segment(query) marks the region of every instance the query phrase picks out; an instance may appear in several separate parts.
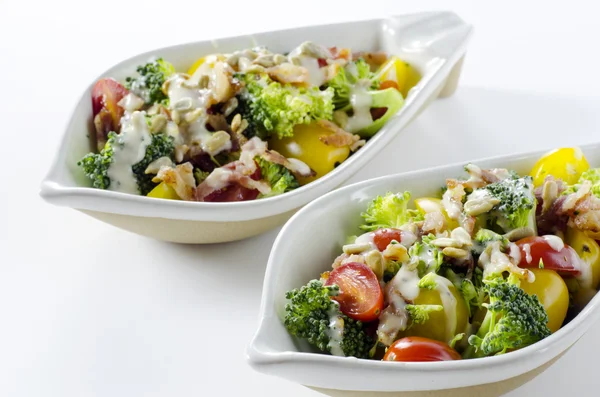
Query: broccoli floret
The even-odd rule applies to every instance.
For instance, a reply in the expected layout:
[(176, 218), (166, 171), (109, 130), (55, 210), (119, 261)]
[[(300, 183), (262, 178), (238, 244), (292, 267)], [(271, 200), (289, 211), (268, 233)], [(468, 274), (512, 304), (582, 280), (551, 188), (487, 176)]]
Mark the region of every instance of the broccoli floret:
[(510, 275), (507, 279), (496, 277), (484, 280), (484, 288), (491, 302), (482, 304), (488, 309), (483, 322), (476, 335), (471, 335), (468, 340), (471, 347), (463, 354), (467, 357), (482, 357), (497, 354), (503, 354), (509, 349), (519, 349), (534, 343), (552, 334), (547, 325), (548, 315), (536, 295), (529, 295), (519, 287), (519, 279)]
[(448, 267), (445, 271), (445, 277), (450, 280), (455, 287), (461, 294), (467, 306), (469, 317), (471, 317), (475, 309), (481, 307), (486, 298), (486, 294), (481, 281), (482, 277), (482, 273), (481, 269), (477, 268), (474, 271), (473, 280), (471, 280), (462, 275), (457, 274)]
[(415, 210), (409, 210), (407, 207), (411, 196), (409, 192), (395, 194), (390, 192), (383, 196), (376, 197), (369, 205), (366, 211), (361, 214), (366, 223), (359, 227), (366, 231), (373, 231), (382, 228), (397, 228), (409, 222), (422, 219), (422, 214)]
[(132, 170), (136, 178), (139, 190), (142, 195), (146, 195), (158, 184), (152, 181), (153, 175), (144, 173), (150, 163), (162, 157), (173, 157), (174, 148), (173, 137), (162, 133), (160, 134), (153, 134), (152, 137), (151, 143), (147, 146), (144, 158), (139, 162), (132, 166)]
[(77, 164), (78, 166), (82, 167), (84, 173), (92, 182), (93, 187), (101, 189), (107, 189), (110, 185), (110, 179), (108, 175), (108, 171), (113, 159), (113, 148), (117, 135), (114, 131), (108, 134), (108, 139), (104, 147), (100, 153), (89, 153), (82, 158)]
[(347, 63), (345, 67), (340, 67), (336, 75), (327, 82), (327, 86), (334, 90), (333, 103), (336, 109), (341, 109), (348, 110), (351, 105), (350, 100), (354, 87), (359, 84), (368, 89), (373, 90), (377, 90), (379, 86), (380, 82), (370, 70), (370, 67), (364, 59), (361, 58), (356, 61), (351, 61)]
[[(361, 322), (353, 320), (340, 312), (338, 303), (330, 298), (339, 294), (339, 289), (337, 285), (325, 286), (318, 280), (312, 280), (306, 286), (286, 292), (286, 298), (290, 301), (286, 304), (284, 324), (291, 334), (300, 338), (306, 339), (309, 343), (326, 352), (335, 353), (339, 346), (344, 356), (352, 356), (360, 358), (367, 358), (370, 350), (374, 343), (372, 339), (365, 331)], [(341, 334), (340, 340), (336, 340), (331, 336), (339, 333)], [(341, 327), (341, 333), (339, 329), (333, 327)]]
[(385, 282), (389, 281), (397, 274), (399, 270), (402, 265), (402, 263), (397, 261), (391, 260), (386, 260), (385, 263), (384, 275), (383, 278)]
[(568, 187), (562, 194), (569, 194), (577, 192), (581, 186), (585, 181), (589, 181), (591, 184), (591, 192), (596, 196), (600, 198), (600, 168), (594, 168), (586, 171), (582, 173), (577, 183)]
[(419, 305), (409, 304), (405, 306), (405, 308), (409, 314), (412, 320), (413, 324), (422, 324), (429, 320), (430, 313), (434, 312), (443, 311), (443, 305), (433, 305), (421, 304)]
[(523, 227), (530, 227), (536, 230), (536, 223), (535, 214), (536, 200), (533, 189), (532, 178), (529, 176), (522, 178), (517, 178), (513, 176), (498, 182), (487, 185), (485, 188), (491, 195), (500, 201), (488, 214), (487, 224), (489, 228), (494, 228), (499, 227), (502, 231), (506, 233), (512, 230)]
[(125, 86), (134, 93), (142, 98), (147, 105), (158, 103), (168, 105), (168, 98), (162, 90), (163, 83), (176, 72), (173, 65), (161, 58), (160, 58), (137, 67), (138, 77), (126, 77)]
[(410, 247), (408, 251), (411, 261), (416, 262), (419, 274), (422, 275), (432, 272), (437, 273), (444, 261), (444, 257), (442, 251), (437, 247), (431, 243), (436, 238), (434, 234), (430, 234), (423, 237), (421, 241), (417, 241)]
[(425, 289), (432, 290), (436, 289), (438, 285), (437, 282), (438, 275), (437, 274), (432, 272), (433, 273), (428, 273), (422, 277), (419, 281), (418, 286), (421, 289)]
[[(108, 140), (105, 146), (99, 154), (89, 153), (77, 163), (82, 167), (86, 176), (92, 180), (93, 187), (103, 189), (109, 189), (111, 181), (108, 175), (108, 171), (113, 161), (114, 147), (122, 144), (119, 139), (119, 135), (112, 132), (108, 135)], [(145, 170), (152, 161), (164, 156), (172, 158), (174, 150), (173, 138), (165, 134), (153, 134), (151, 143), (147, 146), (144, 158), (142, 160), (131, 167), (137, 183), (140, 194), (145, 195), (151, 191), (157, 184), (152, 181), (153, 175), (149, 174), (145, 174)]]
[(278, 195), (290, 191), (299, 187), (299, 183), (295, 176), (286, 168), (281, 165), (268, 161), (258, 156), (255, 160), (258, 164), (261, 171), (261, 175), (262, 179), (267, 181), (271, 187), (271, 192), (260, 197), (268, 197)]
[(209, 175), (211, 173), (209, 172), (204, 171), (199, 168), (194, 168), (193, 174), (197, 185), (201, 184)]
[(321, 90), (317, 87), (296, 87), (290, 84), (283, 85), (274, 81), (267, 74), (249, 74), (236, 74), (236, 78), (244, 83), (245, 88), (238, 97), (238, 109), (243, 119), (247, 120), (249, 124), (244, 133), (248, 137), (256, 135), (265, 141), (275, 134), (280, 138), (293, 136), (293, 126), (300, 124), (308, 124), (314, 121), (322, 119), (331, 120), (333, 116), (333, 89)]
[(487, 229), (479, 229), (475, 236), (473, 240), (472, 252), (476, 255), (480, 255), (485, 249), (489, 244), (494, 242), (499, 241), (501, 250), (506, 250), (509, 244), (509, 240), (505, 237), (491, 230)]

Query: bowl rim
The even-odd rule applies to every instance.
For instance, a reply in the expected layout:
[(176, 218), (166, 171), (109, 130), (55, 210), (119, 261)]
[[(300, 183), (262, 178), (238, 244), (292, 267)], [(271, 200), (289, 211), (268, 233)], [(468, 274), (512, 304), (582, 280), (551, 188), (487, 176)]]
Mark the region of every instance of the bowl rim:
[[(387, 362), (379, 360), (360, 359), (353, 357), (340, 357), (322, 353), (313, 353), (288, 350), (270, 351), (261, 349), (261, 340), (268, 334), (273, 320), (282, 323), (274, 308), (277, 270), (285, 265), (277, 259), (286, 254), (281, 246), (287, 238), (287, 234), (296, 227), (296, 220), (320, 207), (325, 206), (339, 197), (361, 188), (387, 184), (387, 182), (409, 180), (420, 175), (439, 173), (471, 163), (500, 167), (502, 162), (515, 161), (522, 159), (538, 158), (550, 150), (536, 150), (463, 161), (411, 171), (378, 177), (355, 183), (330, 192), (308, 204), (291, 217), (281, 230), (274, 242), (268, 261), (264, 279), (258, 327), (246, 350), (246, 360), (258, 372), (269, 372), (267, 367), (275, 364), (292, 363), (302, 363), (314, 365), (325, 365), (331, 368), (359, 368), (363, 370), (390, 371), (447, 372), (473, 370), (484, 367), (489, 369), (501, 367), (526, 359), (535, 359), (547, 362), (559, 354), (565, 349), (555, 349), (565, 337), (571, 334), (580, 334), (577, 339), (600, 317), (600, 293), (595, 294), (591, 301), (567, 324), (546, 338), (536, 343), (508, 354), (496, 356), (444, 362)], [(600, 143), (576, 145), (583, 150), (600, 152)], [(490, 382), (473, 380), (472, 386)], [(308, 386), (327, 387), (321, 384)], [(496, 379), (503, 380), (512, 376)]]
[[(328, 24), (326, 23), (263, 31), (255, 31), (254, 33), (196, 41), (161, 47), (132, 56), (114, 65), (102, 73), (89, 84), (72, 107), (71, 112), (56, 150), (50, 168), (41, 184), (40, 195), (43, 199), (51, 203), (80, 209), (145, 217), (156, 217), (172, 219), (212, 221), (236, 221), (251, 220), (281, 214), (295, 209), (311, 201), (307, 196), (318, 197), (329, 192), (344, 182), (353, 171), (368, 162), (360, 153), (374, 146), (370, 151), (377, 152), (398, 133), (407, 126), (425, 104), (427, 99), (448, 76), (465, 52), (474, 28), (452, 11), (428, 11), (414, 13), (383, 16), (378, 18), (356, 19)], [(423, 76), (414, 93), (406, 97), (404, 106), (371, 138), (363, 148), (351, 156), (330, 173), (310, 183), (292, 191), (277, 196), (242, 202), (212, 203), (160, 199), (99, 189), (87, 186), (66, 186), (59, 181), (58, 174), (69, 172), (65, 157), (70, 136), (68, 132), (74, 116), (95, 82), (125, 64), (137, 58), (147, 57), (166, 50), (181, 50), (202, 43), (214, 42), (220, 40), (239, 40), (261, 34), (272, 34), (328, 27), (333, 29), (354, 24), (376, 22), (383, 22), (397, 18), (417, 17), (424, 18), (437, 16), (454, 19), (460, 23), (456, 28), (464, 29), (463, 36), (451, 55), (445, 57), (443, 64), (433, 72)]]

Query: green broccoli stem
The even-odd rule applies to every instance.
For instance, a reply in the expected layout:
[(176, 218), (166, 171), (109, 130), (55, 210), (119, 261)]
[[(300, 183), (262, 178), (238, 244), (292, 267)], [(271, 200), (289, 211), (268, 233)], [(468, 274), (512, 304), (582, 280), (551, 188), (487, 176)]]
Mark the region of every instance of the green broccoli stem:
[[(477, 337), (482, 338), (493, 328), (496, 318), (496, 314), (488, 310), (481, 325), (476, 334)], [(465, 359), (486, 357), (483, 353), (482, 349), (477, 349), (470, 343), (461, 356)]]

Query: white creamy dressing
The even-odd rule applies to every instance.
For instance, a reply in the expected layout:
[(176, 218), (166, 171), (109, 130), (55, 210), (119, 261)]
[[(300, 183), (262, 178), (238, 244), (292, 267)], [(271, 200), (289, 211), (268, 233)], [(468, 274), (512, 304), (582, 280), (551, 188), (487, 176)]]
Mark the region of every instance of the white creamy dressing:
[(294, 173), (296, 173), (302, 175), (309, 175), (311, 174), (311, 170), (309, 166), (305, 163), (298, 159), (294, 158), (288, 158), (289, 166), (289, 170)]
[(449, 341), (453, 338), (456, 332), (457, 322), (457, 302), (455, 297), (450, 290), (450, 286), (454, 285), (447, 279), (436, 274), (435, 275), (435, 281), (437, 285), (435, 289), (439, 292), (446, 319), (446, 340)]
[(519, 248), (516, 244), (510, 242), (509, 247), (509, 256), (512, 260), (512, 264), (513, 263), (517, 264), (521, 262), (521, 252)]
[(373, 123), (373, 119), (370, 111), (372, 103), (372, 98), (367, 89), (359, 84), (354, 87), (351, 92), (350, 100), (353, 110), (353, 115), (349, 117), (344, 129), (352, 134), (362, 129), (367, 127)]
[(297, 57), (298, 58), (302, 67), (306, 68), (308, 72), (309, 80), (310, 84), (314, 85), (318, 87), (322, 86), (326, 81), (326, 68), (321, 68), (317, 58), (312, 57), (303, 55)]
[(303, 53), (303, 47), (304, 46), (300, 45), (288, 54), (288, 61), (294, 65), (294, 60), (298, 60), (301, 66), (307, 70), (310, 84), (314, 85), (318, 87), (322, 86), (326, 81), (327, 76), (325, 67), (321, 68), (318, 61), (318, 58)]
[(417, 269), (410, 270), (407, 265), (402, 265), (395, 277), (391, 281), (393, 288), (399, 292), (406, 300), (413, 300), (417, 298), (419, 294), (420, 289), (418, 285), (420, 280)]
[(546, 236), (542, 236), (542, 237), (548, 244), (551, 248), (557, 252), (559, 252), (564, 248), (564, 244), (563, 240), (559, 237), (554, 235), (544, 235)]
[(399, 242), (407, 248), (411, 247), (417, 240), (417, 236), (412, 232), (407, 230), (403, 230), (401, 234), (401, 240), (403, 241)]
[(479, 264), (482, 265), (484, 277), (493, 274), (500, 274), (506, 271), (519, 274), (527, 275), (528, 279), (531, 283), (534, 279), (533, 273), (524, 269), (520, 269), (515, 263), (520, 263), (520, 250), (514, 243), (510, 243), (508, 255), (501, 251), (500, 242), (493, 242), (491, 250), (491, 255), (487, 249), (479, 256)]
[(151, 138), (145, 118), (145, 112), (134, 111), (126, 120), (122, 120), (122, 128), (113, 147), (113, 160), (107, 172), (110, 182), (109, 190), (126, 193), (135, 194), (139, 193), (137, 181), (133, 172), (132, 167), (144, 158), (147, 146), (151, 143)]
[[(200, 112), (200, 116), (190, 123), (184, 131), (185, 141), (189, 146), (196, 145), (200, 146), (203, 151), (213, 156), (223, 151), (230, 150), (232, 146), (231, 140), (224, 140), (222, 144), (217, 146), (207, 144), (213, 138), (213, 133), (206, 128), (207, 116), (207, 108), (209, 105), (210, 90), (196, 87), (191, 87), (188, 85), (193, 84), (192, 78), (188, 81), (184, 75), (177, 75), (171, 79), (168, 88), (168, 94), (170, 102), (170, 108), (178, 111), (183, 114), (194, 111)], [(208, 70), (209, 76), (212, 70), (209, 63), (205, 62), (199, 69), (203, 68)]]
[(529, 265), (532, 261), (531, 250), (531, 248), (530, 244), (524, 244), (523, 247), (523, 251), (525, 252), (526, 256), (526, 261)]
[[(168, 95), (170, 102), (170, 108), (178, 110), (185, 106), (186, 110), (200, 108), (206, 109), (209, 95), (209, 91), (205, 89), (186, 87), (187, 80), (185, 76), (181, 75), (175, 75), (170, 81), (168, 88)], [(186, 107), (188, 103), (190, 107)]]
[(328, 345), (331, 351), (331, 354), (337, 356), (345, 356), (345, 355), (341, 346), (342, 341), (344, 324), (342, 320), (339, 315), (339, 311), (338, 306), (336, 301), (336, 305), (332, 306), (329, 312), (329, 324), (326, 333), (330, 339)]
[(130, 92), (121, 99), (117, 104), (119, 106), (123, 108), (127, 113), (131, 113), (142, 108), (144, 104), (144, 100), (134, 94)]
[(395, 293), (393, 293), (387, 298), (391, 300), (389, 306), (385, 309), (383, 311), (379, 318), (377, 333), (379, 340), (389, 346), (395, 339), (397, 333), (406, 329), (408, 325), (409, 314), (405, 308), (406, 307), (406, 303), (402, 297)]

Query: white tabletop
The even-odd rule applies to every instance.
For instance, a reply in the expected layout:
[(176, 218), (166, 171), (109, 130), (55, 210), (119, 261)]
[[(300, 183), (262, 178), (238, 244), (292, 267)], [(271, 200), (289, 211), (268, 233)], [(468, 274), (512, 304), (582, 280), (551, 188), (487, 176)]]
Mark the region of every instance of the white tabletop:
[[(255, 373), (245, 362), (245, 348), (255, 331), (266, 259), (278, 230), (242, 242), (208, 246), (182, 246), (153, 241), (107, 226), (78, 212), (45, 204), (37, 193), (71, 109), (84, 87), (97, 75), (122, 58), (160, 46), (263, 30), (430, 9), (452, 9), (476, 27), (457, 95), (435, 103), (392, 143), (381, 156), (352, 178), (351, 182), (399, 171), (492, 155), (597, 141), (600, 129), (598, 61), (598, 12), (571, 1), (552, 4), (519, 1), (470, 5), (468, 1), (362, 2), (299, 1), (297, 5), (254, 0), (241, 3), (145, 1), (141, 6), (114, 0), (93, 2), (58, 0), (35, 4), (7, 0), (1, 7), (0, 42), (0, 110), (4, 142), (0, 147), (2, 163), (0, 238), (0, 396), (183, 396), (276, 395), (318, 396), (316, 392), (284, 380)], [(600, 323), (595, 326), (553, 368), (509, 396), (597, 395)], [(407, 157), (393, 156), (401, 150)]]

